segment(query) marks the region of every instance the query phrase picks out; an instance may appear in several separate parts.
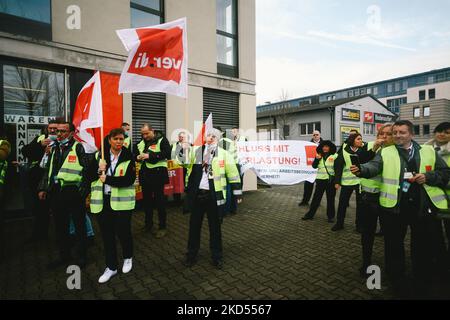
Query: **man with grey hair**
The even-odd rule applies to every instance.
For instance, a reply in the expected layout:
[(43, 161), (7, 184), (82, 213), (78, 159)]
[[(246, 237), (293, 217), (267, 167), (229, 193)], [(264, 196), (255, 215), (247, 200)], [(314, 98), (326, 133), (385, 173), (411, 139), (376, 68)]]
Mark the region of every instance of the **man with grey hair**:
[(201, 227), (205, 213), (207, 214), (210, 237), (210, 245), (212, 260), (212, 265), (221, 270), (223, 265), (222, 256), (222, 235), (221, 231), (222, 213), (223, 207), (226, 202), (226, 190), (227, 184), (231, 184), (234, 195), (238, 197), (238, 204), (242, 201), (241, 197), (242, 193), (241, 186), (241, 182), (237, 168), (232, 155), (224, 149), (218, 146), (218, 141), (221, 136), (221, 131), (215, 129), (207, 130), (206, 144), (200, 147), (195, 147), (190, 150), (183, 149), (182, 153), (187, 152), (188, 156), (179, 155), (177, 159), (180, 164), (187, 168), (187, 186), (186, 191), (191, 212), (189, 228), (189, 237), (186, 258), (184, 264), (189, 267), (193, 266), (196, 262), (200, 244)]

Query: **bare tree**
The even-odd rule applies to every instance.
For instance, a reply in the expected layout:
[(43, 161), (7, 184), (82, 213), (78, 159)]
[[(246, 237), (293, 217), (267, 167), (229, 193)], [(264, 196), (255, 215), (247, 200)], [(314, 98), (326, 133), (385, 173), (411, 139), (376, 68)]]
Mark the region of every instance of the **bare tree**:
[[(290, 103), (288, 101), (290, 97), (290, 95), (288, 91), (284, 89), (281, 89), (281, 92), (279, 98), (279, 102), (277, 105), (277, 110), (275, 111), (277, 122), (277, 126), (276, 126), (281, 132), (280, 138), (284, 139), (285, 141), (287, 137), (293, 133), (286, 134), (285, 129), (285, 125), (286, 127), (289, 123), (289, 110), (291, 107)], [(291, 129), (293, 128), (289, 128), (289, 132)]]

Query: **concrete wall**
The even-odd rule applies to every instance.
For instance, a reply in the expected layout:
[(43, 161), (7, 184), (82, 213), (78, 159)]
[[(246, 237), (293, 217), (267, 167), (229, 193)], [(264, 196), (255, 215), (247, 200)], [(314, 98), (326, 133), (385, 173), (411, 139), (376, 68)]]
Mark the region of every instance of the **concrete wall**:
[[(115, 31), (119, 29), (130, 28), (130, 1), (126, 0), (94, 0), (52, 0), (52, 27), (53, 41), (80, 47), (93, 49), (111, 53), (122, 54), (127, 54)], [(68, 14), (67, 10), (69, 6), (77, 6), (80, 8), (81, 28), (72, 30), (67, 27), (67, 20), (73, 14)]]
[(188, 43), (189, 56), (189, 69), (199, 70), (213, 73), (217, 73), (217, 64), (216, 60), (217, 56), (216, 43), (216, 1), (206, 0), (191, 0), (187, 1), (171, 0), (165, 0), (165, 5), (166, 21), (171, 21), (183, 17), (187, 17)]

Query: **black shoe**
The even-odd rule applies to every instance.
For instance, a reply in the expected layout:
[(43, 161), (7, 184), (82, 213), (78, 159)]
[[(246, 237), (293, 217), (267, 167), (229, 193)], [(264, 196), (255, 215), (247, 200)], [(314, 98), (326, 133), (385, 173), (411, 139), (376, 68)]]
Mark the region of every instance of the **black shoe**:
[(223, 268), (223, 260), (221, 259), (213, 259), (212, 261), (212, 265), (219, 270), (222, 270)]
[(329, 223), (334, 223), (334, 218), (328, 218), (327, 221)]
[(343, 229), (344, 227), (340, 225), (336, 224), (332, 227), (331, 231), (338, 231)]
[(308, 202), (305, 202), (303, 201), (298, 204), (299, 207), (304, 206), (309, 206)]
[(301, 218), (301, 219), (305, 221), (308, 220), (313, 220), (313, 217), (309, 215), (305, 215), (305, 216)]
[(197, 261), (197, 259), (196, 258), (188, 257), (184, 260), (183, 264), (184, 266), (189, 268), (195, 265)]

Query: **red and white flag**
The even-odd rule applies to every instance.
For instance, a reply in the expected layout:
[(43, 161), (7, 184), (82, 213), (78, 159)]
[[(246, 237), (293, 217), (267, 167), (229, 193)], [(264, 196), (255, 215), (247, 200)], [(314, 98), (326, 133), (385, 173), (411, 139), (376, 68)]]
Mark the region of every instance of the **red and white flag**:
[(117, 30), (116, 32), (129, 54), (120, 78), (119, 89), (119, 93), (150, 92), (163, 92), (185, 98), (187, 97), (188, 78), (187, 65), (188, 59), (186, 18), (182, 18), (175, 21), (149, 27)]
[(202, 127), (201, 131), (194, 142), (194, 146), (202, 146), (204, 143), (205, 145), (206, 137), (207, 133), (213, 130), (213, 124), (212, 113), (210, 113), (208, 117)]
[(94, 75), (84, 86), (81, 90), (77, 98), (73, 118), (73, 123), (76, 129), (76, 133), (75, 137), (81, 142), (88, 153), (93, 152), (97, 150), (93, 128), (98, 128), (103, 126), (103, 111), (102, 94), (100, 74), (98, 70)]

